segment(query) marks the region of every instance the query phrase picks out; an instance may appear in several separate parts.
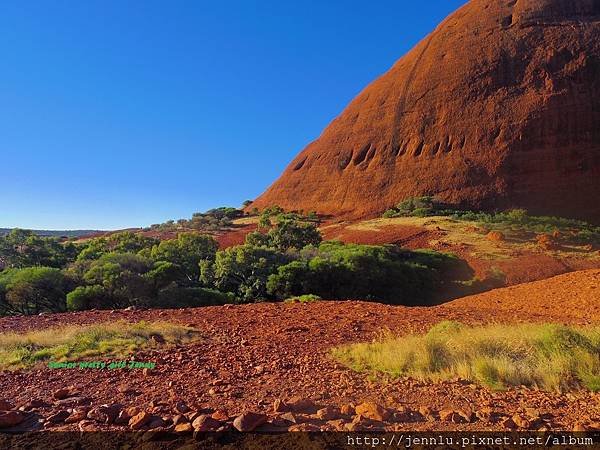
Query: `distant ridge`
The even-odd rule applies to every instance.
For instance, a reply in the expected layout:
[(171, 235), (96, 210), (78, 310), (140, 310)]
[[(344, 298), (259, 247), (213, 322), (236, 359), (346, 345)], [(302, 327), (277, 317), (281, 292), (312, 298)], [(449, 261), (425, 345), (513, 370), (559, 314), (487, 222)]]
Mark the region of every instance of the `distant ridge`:
[[(93, 234), (102, 233), (106, 231), (96, 230), (30, 230), (37, 235), (47, 237), (60, 237), (77, 238)], [(13, 228), (0, 228), (0, 236), (8, 234)]]

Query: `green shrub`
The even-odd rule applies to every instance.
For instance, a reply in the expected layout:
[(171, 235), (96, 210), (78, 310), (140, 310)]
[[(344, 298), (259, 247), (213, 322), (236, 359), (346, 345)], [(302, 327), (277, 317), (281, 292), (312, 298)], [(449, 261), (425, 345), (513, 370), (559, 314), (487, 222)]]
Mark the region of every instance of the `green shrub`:
[(66, 301), (67, 309), (71, 311), (81, 311), (95, 308), (100, 309), (106, 306), (108, 299), (108, 295), (104, 287), (97, 285), (90, 286), (80, 286), (66, 295)]
[(71, 282), (59, 269), (46, 267), (29, 267), (20, 269), (7, 269), (0, 272), (0, 314), (37, 314), (43, 312), (58, 312), (66, 310), (65, 295), (71, 287)]
[(311, 294), (300, 295), (302, 296), (292, 297), (285, 300), (285, 303), (309, 303), (316, 302), (321, 300), (321, 297)]
[(377, 300), (395, 304), (411, 305), (436, 303), (441, 292), (457, 288), (457, 280), (471, 278), (472, 272), (466, 264), (454, 256), (430, 251), (419, 251), (415, 252), (399, 249), (394, 246), (375, 246), (329, 242), (322, 243), (317, 249), (309, 247), (301, 254), (299, 259), (278, 267), (276, 272), (270, 276), (267, 285), (268, 292), (279, 298), (286, 298), (306, 294), (314, 294), (326, 299), (358, 299)]

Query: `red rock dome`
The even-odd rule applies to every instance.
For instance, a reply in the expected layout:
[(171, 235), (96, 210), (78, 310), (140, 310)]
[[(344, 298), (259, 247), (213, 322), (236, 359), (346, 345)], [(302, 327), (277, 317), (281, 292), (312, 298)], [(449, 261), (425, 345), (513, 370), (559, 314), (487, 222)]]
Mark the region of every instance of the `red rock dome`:
[(275, 204), (291, 210), (315, 210), (321, 213), (350, 217), (374, 216), (405, 198), (420, 195), (435, 195), (442, 200), (461, 207), (484, 208), (523, 207), (536, 214), (558, 215), (600, 221), (600, 0), (473, 0), (450, 16), (385, 74), (368, 86), (323, 132), (321, 136), (302, 151), (279, 178), (252, 206), (260, 208)]

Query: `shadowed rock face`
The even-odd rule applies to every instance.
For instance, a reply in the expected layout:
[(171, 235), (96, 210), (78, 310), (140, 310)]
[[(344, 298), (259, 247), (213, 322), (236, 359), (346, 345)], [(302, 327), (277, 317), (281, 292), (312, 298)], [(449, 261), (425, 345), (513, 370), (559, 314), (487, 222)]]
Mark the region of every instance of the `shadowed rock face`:
[(429, 194), (461, 207), (488, 208), (524, 207), (534, 213), (571, 216), (600, 222), (600, 22), (600, 0), (473, 0), (449, 17), (386, 73), (366, 88), (324, 131), (320, 137), (301, 152), (280, 177), (253, 205), (260, 208), (277, 203), (287, 209), (304, 210), (349, 217), (365, 217), (377, 214), (407, 197)]

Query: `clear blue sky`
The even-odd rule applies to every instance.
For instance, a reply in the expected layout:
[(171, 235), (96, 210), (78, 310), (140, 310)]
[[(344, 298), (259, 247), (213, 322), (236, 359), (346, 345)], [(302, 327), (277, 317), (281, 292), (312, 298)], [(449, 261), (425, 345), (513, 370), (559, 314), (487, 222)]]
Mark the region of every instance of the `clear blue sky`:
[(224, 205), (236, 206), (259, 195), (305, 145), (315, 138), (358, 92), (383, 72), (465, 0), (433, 0), (418, 2), (395, 0), (358, 1), (344, 0), (311, 1), (93, 0), (5, 0), (0, 3), (0, 160), (1, 178), (0, 227), (59, 229), (89, 228), (110, 229), (139, 226), (190, 216), (193, 212)]

